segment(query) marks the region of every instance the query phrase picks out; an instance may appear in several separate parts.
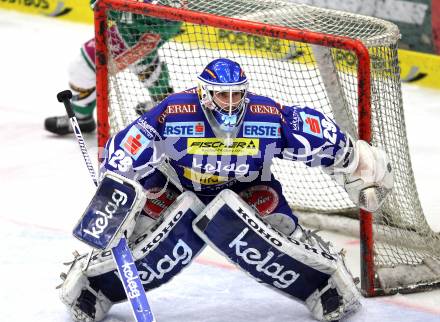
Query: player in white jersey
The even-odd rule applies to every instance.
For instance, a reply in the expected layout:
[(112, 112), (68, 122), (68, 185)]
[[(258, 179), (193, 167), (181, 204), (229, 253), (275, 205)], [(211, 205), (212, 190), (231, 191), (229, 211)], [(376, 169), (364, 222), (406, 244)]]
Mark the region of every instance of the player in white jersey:
[[(130, 64), (127, 69), (135, 74), (150, 96), (151, 102), (140, 102), (135, 108), (140, 115), (145, 110), (154, 106), (173, 92), (166, 63), (161, 60), (158, 50), (163, 44), (180, 32), (181, 22), (165, 20), (122, 12), (109, 12), (109, 23), (114, 23), (109, 29), (108, 37), (111, 50), (111, 54), (118, 72), (124, 70)], [(69, 87), (73, 93), (72, 106), (81, 129), (85, 133), (95, 131), (96, 125), (93, 114), (96, 103), (95, 46), (94, 37), (83, 44), (79, 54), (70, 64), (68, 69)], [(46, 130), (55, 134), (64, 135), (72, 132), (72, 127), (67, 116), (46, 117), (44, 125)], [(95, 6), (96, 0), (91, 0), (91, 6)], [(184, 6), (180, 2), (176, 2), (176, 6)], [(144, 39), (149, 41), (146, 47)], [(134, 51), (139, 46), (142, 50)], [(131, 62), (132, 57), (138, 57)], [(144, 2), (152, 2), (149, 0), (144, 0)]]

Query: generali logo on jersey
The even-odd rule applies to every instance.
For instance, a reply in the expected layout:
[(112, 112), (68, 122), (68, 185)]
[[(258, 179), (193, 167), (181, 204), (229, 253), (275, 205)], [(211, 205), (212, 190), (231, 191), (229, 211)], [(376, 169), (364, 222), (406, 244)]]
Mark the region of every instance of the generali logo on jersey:
[(197, 106), (194, 104), (184, 104), (180, 105), (171, 105), (167, 106), (166, 110), (160, 115), (159, 115), (158, 120), (159, 124), (164, 122), (167, 115), (174, 114), (195, 114), (197, 111)]
[(250, 105), (249, 108), (252, 113), (257, 114), (263, 114), (280, 115), (280, 113), (277, 107), (273, 106), (265, 105), (259, 105), (255, 104), (257, 105)]

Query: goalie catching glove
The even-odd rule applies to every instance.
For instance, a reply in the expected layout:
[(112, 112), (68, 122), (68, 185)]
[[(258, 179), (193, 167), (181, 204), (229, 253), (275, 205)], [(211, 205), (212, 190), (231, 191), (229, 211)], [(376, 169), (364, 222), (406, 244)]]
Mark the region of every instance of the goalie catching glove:
[(366, 141), (358, 140), (353, 149), (353, 156), (352, 160), (347, 167), (335, 169), (335, 174), (340, 173), (344, 174), (344, 187), (352, 201), (357, 204), (361, 208), (371, 212), (375, 212), (380, 208), (393, 186), (394, 178), (391, 165), (387, 155), (384, 151), (370, 145)]

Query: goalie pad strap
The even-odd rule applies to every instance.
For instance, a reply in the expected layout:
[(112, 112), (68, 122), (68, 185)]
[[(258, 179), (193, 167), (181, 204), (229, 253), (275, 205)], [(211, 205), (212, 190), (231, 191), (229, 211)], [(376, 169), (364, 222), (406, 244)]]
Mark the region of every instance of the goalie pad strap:
[(194, 230), (204, 241), (259, 281), (269, 285), (288, 295), (305, 302), (307, 298), (317, 290), (326, 286), (331, 275), (337, 268), (337, 260), (333, 255), (295, 239), (286, 237), (262, 221), (255, 211), (233, 192), (229, 190), (224, 190), (216, 197), (194, 221)]

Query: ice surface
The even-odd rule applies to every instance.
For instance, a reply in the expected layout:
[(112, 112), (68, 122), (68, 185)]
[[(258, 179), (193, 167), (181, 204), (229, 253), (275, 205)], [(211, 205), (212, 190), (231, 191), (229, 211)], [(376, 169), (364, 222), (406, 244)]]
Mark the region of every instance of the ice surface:
[[(0, 32), (2, 39), (0, 58), (0, 135), (1, 139), (0, 194), (1, 198), (0, 227), (1, 245), (0, 270), (0, 321), (45, 321), (70, 321), (66, 310), (58, 299), (55, 287), (60, 281), (59, 274), (63, 268), (61, 262), (69, 260), (73, 249), (87, 249), (71, 236), (71, 230), (93, 194), (93, 184), (83, 163), (76, 141), (70, 136), (60, 138), (43, 131), (44, 117), (64, 114), (64, 107), (56, 101), (56, 92), (67, 89), (67, 65), (78, 52), (81, 43), (94, 35), (91, 26), (62, 22), (52, 19), (18, 14), (10, 11), (0, 11)], [(243, 273), (231, 267), (210, 250), (202, 254), (199, 260), (167, 285), (148, 294), (154, 312), (159, 322), (214, 322), (269, 321), (284, 322), (312, 320), (303, 306), (259, 284)], [(404, 86), (405, 110), (415, 174), (428, 221), (436, 231), (440, 231), (440, 204), (438, 196), (440, 176), (440, 146), (437, 139), (440, 120), (440, 92), (412, 86)], [(352, 317), (348, 321), (440, 321), (440, 291), (363, 300), (364, 308)], [(325, 237), (348, 250), (348, 264), (355, 274), (359, 273), (358, 240), (325, 232)], [(115, 305), (106, 321), (132, 321), (128, 303)], [(94, 134), (85, 137), (92, 154), (97, 151)]]

